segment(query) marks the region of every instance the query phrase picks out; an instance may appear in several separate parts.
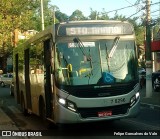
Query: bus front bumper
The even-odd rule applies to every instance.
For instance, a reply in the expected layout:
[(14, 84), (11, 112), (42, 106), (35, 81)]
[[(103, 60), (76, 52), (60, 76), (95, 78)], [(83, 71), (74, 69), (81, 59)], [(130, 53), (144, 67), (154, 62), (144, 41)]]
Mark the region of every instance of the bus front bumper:
[(93, 117), (85, 117), (87, 118), (82, 117), (80, 113), (78, 112), (74, 112), (68, 109), (61, 105), (62, 104), (57, 103), (56, 107), (55, 120), (56, 123), (61, 123), (59, 124), (64, 123), (64, 124), (71, 123), (77, 123), (94, 122), (98, 121), (113, 120), (125, 118), (132, 117), (136, 117), (140, 111), (140, 97), (137, 101), (132, 107), (128, 108), (126, 113), (124, 114), (113, 115), (100, 117), (97, 116)]

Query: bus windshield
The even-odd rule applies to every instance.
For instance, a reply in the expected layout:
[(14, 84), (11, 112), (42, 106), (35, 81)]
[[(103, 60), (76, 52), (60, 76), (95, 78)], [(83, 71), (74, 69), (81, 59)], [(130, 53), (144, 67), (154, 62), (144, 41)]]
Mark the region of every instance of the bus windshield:
[[(132, 81), (136, 79), (137, 77), (137, 68), (136, 64), (137, 64), (135, 52), (135, 44), (134, 40), (125, 40), (118, 38), (118, 43), (114, 44), (115, 43), (115, 39), (102, 40), (90, 41), (84, 41), (84, 42), (78, 39), (76, 41), (59, 43), (56, 44), (56, 51), (55, 66), (56, 74), (55, 72), (56, 77), (56, 81), (58, 84), (67, 85), (92, 85), (96, 84), (103, 85), (122, 83), (127, 83)], [(112, 53), (113, 49), (114, 47), (114, 53), (113, 51)]]

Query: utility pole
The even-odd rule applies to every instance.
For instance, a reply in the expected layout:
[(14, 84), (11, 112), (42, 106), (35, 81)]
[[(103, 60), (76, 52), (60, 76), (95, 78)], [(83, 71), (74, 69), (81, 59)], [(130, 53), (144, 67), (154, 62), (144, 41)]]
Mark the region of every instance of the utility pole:
[(44, 30), (44, 18), (43, 5), (43, 0), (41, 0), (41, 20), (42, 26), (42, 30)]
[(152, 61), (151, 46), (151, 25), (150, 10), (150, 0), (146, 0), (146, 97), (151, 97), (152, 95)]

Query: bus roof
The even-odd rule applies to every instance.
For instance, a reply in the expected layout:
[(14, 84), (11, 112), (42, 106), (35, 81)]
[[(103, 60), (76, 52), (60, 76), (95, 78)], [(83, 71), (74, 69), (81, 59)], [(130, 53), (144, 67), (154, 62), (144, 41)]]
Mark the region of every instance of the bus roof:
[(131, 24), (131, 23), (127, 21), (115, 20), (84, 20), (80, 21), (69, 21), (60, 23), (61, 25), (66, 24), (73, 24), (86, 23), (84, 24), (89, 23), (127, 23)]

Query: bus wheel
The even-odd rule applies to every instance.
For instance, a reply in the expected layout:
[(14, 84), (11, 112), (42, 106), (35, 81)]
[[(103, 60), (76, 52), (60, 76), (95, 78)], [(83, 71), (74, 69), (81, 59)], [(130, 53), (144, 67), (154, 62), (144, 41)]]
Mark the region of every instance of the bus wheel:
[(39, 114), (43, 121), (44, 123), (45, 119), (45, 105), (43, 99), (40, 99), (39, 104)]
[(25, 103), (24, 98), (22, 98), (21, 103), (22, 111), (25, 117), (26, 116), (28, 115), (28, 112), (26, 108), (25, 107)]
[(1, 82), (1, 86), (4, 87), (5, 85), (5, 83), (3, 82)]

